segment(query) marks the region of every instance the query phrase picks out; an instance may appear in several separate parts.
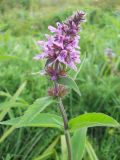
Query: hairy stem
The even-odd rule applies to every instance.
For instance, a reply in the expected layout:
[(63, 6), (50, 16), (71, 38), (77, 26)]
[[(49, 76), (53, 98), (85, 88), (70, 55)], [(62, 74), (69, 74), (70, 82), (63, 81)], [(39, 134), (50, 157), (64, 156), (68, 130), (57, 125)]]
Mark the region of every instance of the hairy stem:
[[(70, 134), (68, 128), (69, 130), (68, 125), (68, 121), (66, 112), (63, 105), (62, 100), (59, 96), (58, 98), (59, 104), (59, 108), (63, 119), (64, 125), (64, 132), (67, 146), (68, 154), (68, 160), (72, 160), (72, 148)], [(54, 89), (57, 96), (58, 90), (58, 83), (56, 82), (54, 82)]]
[(72, 160), (72, 148), (70, 134), (68, 128), (68, 121), (66, 113), (63, 105), (62, 100), (63, 99), (59, 98), (59, 106), (61, 114), (63, 119), (64, 125), (64, 132), (66, 140), (67, 147), (68, 153), (68, 160)]

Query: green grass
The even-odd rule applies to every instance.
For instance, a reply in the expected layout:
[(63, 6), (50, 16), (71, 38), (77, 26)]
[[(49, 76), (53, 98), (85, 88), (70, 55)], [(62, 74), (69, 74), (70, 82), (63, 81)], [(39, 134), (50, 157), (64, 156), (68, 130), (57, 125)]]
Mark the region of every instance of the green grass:
[[(0, 58), (0, 90), (13, 96), (21, 84), (25, 81), (27, 81), (26, 85), (19, 96), (22, 102), (31, 104), (35, 99), (46, 95), (49, 84), (49, 82), (45, 77), (31, 74), (39, 71), (43, 68), (44, 62), (36, 62), (32, 59), (34, 55), (40, 52), (39, 48), (36, 44), (36, 41), (40, 39), (45, 39), (44, 34), (48, 32), (47, 25), (54, 25), (58, 21), (62, 21), (74, 11), (78, 9), (83, 10), (87, 13), (86, 17), (87, 21), (82, 27), (80, 46), (81, 46), (81, 59), (83, 60), (86, 55), (85, 60), (76, 81), (82, 94), (81, 99), (73, 90), (71, 93), (64, 101), (67, 110), (69, 114), (69, 118), (85, 112), (97, 112), (99, 111), (113, 116), (116, 120), (120, 121), (119, 115), (120, 109), (120, 41), (120, 6), (119, 1), (116, 0), (111, 6), (112, 0), (97, 2), (85, 1), (66, 1), (62, 0), (58, 3), (51, 1), (47, 2), (35, 0), (22, 0), (19, 4), (17, 0), (8, 1), (0, 0), (0, 57), (9, 55), (10, 56), (16, 56), (17, 58), (8, 59)], [(4, 160), (15, 160), (19, 159), (24, 160), (30, 160), (40, 155), (51, 142), (55, 139), (59, 132), (51, 129), (25, 128), (13, 130), (0, 145), (0, 158)], [(119, 160), (120, 154), (119, 148), (120, 140), (120, 130), (118, 129), (95, 128), (89, 130), (89, 136), (100, 160)], [(13, 108), (9, 111), (4, 118), (5, 119), (13, 116), (15, 117), (22, 114), (26, 110), (26, 106)], [(112, 67), (114, 68), (114, 72), (111, 73), (111, 65), (108, 60), (108, 59), (104, 54), (105, 49), (109, 47), (117, 54), (112, 63)], [(3, 103), (9, 100), (9, 98), (0, 93), (0, 108), (2, 107)], [(4, 126), (0, 126), (0, 137), (8, 130), (8, 127)], [(57, 111), (56, 106), (51, 106), (50, 112)], [(56, 150), (60, 150), (59, 145), (58, 145)]]

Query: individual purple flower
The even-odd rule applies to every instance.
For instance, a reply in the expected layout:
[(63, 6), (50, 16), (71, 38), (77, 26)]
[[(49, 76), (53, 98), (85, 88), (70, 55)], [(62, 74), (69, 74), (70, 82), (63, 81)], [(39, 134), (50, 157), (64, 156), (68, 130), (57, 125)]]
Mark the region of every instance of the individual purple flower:
[[(53, 35), (46, 35), (47, 40), (45, 41), (38, 41), (38, 45), (40, 45), (43, 51), (43, 53), (35, 56), (34, 59), (39, 60), (44, 58), (48, 59), (46, 60), (52, 62), (48, 64), (44, 67), (53, 67), (51, 68), (55, 71), (54, 74), (56, 73), (55, 72), (62, 69), (62, 68), (66, 68), (63, 66), (68, 66), (73, 69), (76, 70), (77, 70), (76, 64), (79, 63), (80, 63), (80, 53), (79, 49), (80, 49), (79, 45), (78, 45), (80, 37), (78, 34), (78, 33), (80, 30), (80, 24), (85, 20), (84, 17), (85, 16), (84, 12), (76, 12), (73, 16), (69, 17), (64, 23), (59, 23), (58, 21), (56, 28), (52, 26), (48, 26), (48, 28), (52, 34)], [(56, 80), (59, 75), (55, 75), (54, 76), (50, 74), (52, 80)]]
[(62, 50), (58, 56), (57, 59), (58, 61), (63, 63), (66, 64), (67, 52), (66, 50)]

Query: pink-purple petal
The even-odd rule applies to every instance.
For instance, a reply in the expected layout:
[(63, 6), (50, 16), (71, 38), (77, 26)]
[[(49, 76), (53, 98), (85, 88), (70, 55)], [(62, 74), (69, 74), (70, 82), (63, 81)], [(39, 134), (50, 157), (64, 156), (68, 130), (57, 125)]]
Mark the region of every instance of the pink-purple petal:
[(48, 26), (48, 29), (53, 33), (57, 31), (57, 29), (56, 28), (52, 26)]

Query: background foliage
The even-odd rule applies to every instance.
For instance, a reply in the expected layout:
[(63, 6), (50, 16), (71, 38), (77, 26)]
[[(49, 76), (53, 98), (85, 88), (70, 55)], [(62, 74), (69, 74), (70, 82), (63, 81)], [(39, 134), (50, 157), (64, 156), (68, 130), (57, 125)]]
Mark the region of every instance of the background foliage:
[[(80, 46), (81, 46), (81, 58), (84, 62), (78, 75), (76, 81), (81, 92), (81, 99), (73, 90), (64, 101), (69, 118), (74, 117), (79, 114), (87, 112), (102, 112), (112, 116), (120, 122), (120, 56), (120, 4), (119, 0), (105, 0), (107, 1), (99, 0), (94, 1), (86, 0), (87, 1), (79, 0), (70, 1), (58, 0), (51, 0), (47, 1), (39, 0), (23, 0), (19, 1), (15, 0), (0, 0), (0, 116), (1, 120), (19, 116), (22, 115), (27, 108), (34, 100), (43, 96), (46, 96), (49, 83), (45, 77), (38, 75), (40, 74), (34, 75), (31, 73), (38, 72), (42, 67), (45, 62), (36, 62), (32, 59), (35, 54), (40, 52), (39, 48), (36, 44), (36, 41), (44, 38), (44, 34), (48, 32), (47, 26), (51, 24), (54, 27), (56, 22), (65, 20), (65, 18), (78, 9), (83, 10), (87, 13), (86, 17), (87, 21), (82, 27)], [(59, 132), (53, 129), (25, 128), (15, 129), (4, 126), (0, 126), (0, 159), (7, 160), (19, 159), (26, 160), (32, 159), (40, 155), (59, 134)], [(102, 128), (97, 127), (93, 129), (89, 129), (89, 138), (100, 160), (119, 160), (120, 154), (120, 129)], [(106, 48), (111, 48), (116, 55), (110, 64), (108, 57), (105, 54)], [(56, 106), (50, 105), (52, 106), (46, 109), (52, 113), (58, 112)], [(10, 104), (12, 98), (15, 104)], [(59, 145), (58, 145), (56, 150), (60, 150)], [(13, 58), (8, 57), (13, 55)], [(73, 72), (70, 73), (72, 76)]]

